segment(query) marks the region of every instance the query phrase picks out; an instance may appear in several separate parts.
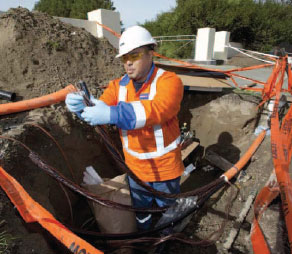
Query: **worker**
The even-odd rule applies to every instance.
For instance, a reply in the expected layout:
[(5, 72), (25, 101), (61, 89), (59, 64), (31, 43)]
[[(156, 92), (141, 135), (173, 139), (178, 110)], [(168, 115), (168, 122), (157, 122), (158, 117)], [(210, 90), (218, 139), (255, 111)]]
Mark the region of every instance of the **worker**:
[[(97, 125), (114, 124), (119, 128), (126, 165), (138, 178), (156, 190), (163, 192), (176, 194), (180, 192), (180, 177), (184, 169), (181, 157), (180, 138), (180, 131), (177, 117), (183, 95), (183, 86), (181, 81), (175, 73), (169, 72), (156, 67), (153, 62), (154, 47), (156, 46), (156, 41), (146, 29), (140, 26), (134, 26), (125, 30), (119, 39), (119, 53), (116, 57), (122, 60), (126, 74), (122, 77), (111, 81), (99, 99), (90, 98), (96, 106), (86, 107), (83, 103), (83, 97), (77, 93), (68, 94), (65, 101), (69, 111), (77, 113), (83, 110), (81, 117), (89, 124), (93, 126)], [(151, 208), (154, 199), (159, 207), (169, 206), (173, 203), (174, 199), (163, 198), (154, 196), (128, 176), (128, 180), (132, 199), (133, 208)], [(138, 230), (148, 230), (151, 225), (151, 214), (143, 213), (136, 213), (137, 224)]]

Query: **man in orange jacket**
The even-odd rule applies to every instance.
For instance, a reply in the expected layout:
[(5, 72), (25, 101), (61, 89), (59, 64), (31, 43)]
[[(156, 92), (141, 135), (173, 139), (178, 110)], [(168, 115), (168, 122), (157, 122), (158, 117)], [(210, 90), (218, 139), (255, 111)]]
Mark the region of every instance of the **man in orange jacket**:
[[(116, 57), (120, 57), (124, 65), (126, 75), (118, 79), (111, 81), (99, 100), (93, 99), (94, 107), (85, 107), (82, 96), (78, 94), (68, 94), (66, 98), (66, 105), (71, 112), (78, 112), (83, 111), (82, 118), (91, 125), (115, 124), (119, 128), (126, 164), (138, 178), (156, 190), (169, 193), (180, 193), (180, 177), (184, 169), (181, 158), (180, 139), (180, 133), (177, 115), (180, 109), (180, 105), (183, 95), (183, 86), (181, 81), (175, 73), (165, 71), (156, 67), (153, 62), (153, 53), (156, 42), (148, 31), (140, 26), (134, 26), (127, 29), (122, 35), (119, 42), (119, 53)], [(175, 201), (171, 199), (155, 197), (129, 177), (129, 184), (134, 208), (151, 208), (154, 199), (160, 207), (170, 205)], [(151, 214), (136, 213), (138, 229), (143, 230), (149, 229), (151, 222)]]

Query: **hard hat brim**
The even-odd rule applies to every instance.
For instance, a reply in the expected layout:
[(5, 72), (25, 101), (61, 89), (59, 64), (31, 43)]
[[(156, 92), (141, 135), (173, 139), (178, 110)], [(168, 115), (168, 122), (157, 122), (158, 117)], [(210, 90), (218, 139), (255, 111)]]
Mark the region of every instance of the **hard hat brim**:
[(141, 45), (138, 47), (132, 49), (126, 52), (122, 53), (116, 55), (115, 58), (118, 58), (122, 56), (127, 54), (133, 50), (136, 50), (134, 49), (149, 45), (153, 45), (157, 46), (157, 43), (155, 42), (151, 42), (153, 43), (144, 44), (146, 45)]

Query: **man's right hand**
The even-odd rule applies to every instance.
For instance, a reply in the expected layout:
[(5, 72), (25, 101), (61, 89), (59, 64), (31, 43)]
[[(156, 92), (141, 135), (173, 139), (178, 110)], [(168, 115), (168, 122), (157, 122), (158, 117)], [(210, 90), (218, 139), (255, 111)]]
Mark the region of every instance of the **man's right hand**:
[(77, 93), (71, 93), (67, 94), (65, 101), (67, 107), (69, 111), (75, 113), (83, 111), (86, 105), (85, 105), (83, 100), (83, 96)]

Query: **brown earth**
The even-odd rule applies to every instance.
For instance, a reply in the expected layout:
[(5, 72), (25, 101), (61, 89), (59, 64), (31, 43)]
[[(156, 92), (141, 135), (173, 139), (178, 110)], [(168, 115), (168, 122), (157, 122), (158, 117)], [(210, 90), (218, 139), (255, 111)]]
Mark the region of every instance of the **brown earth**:
[(36, 12), (30, 12), (26, 9), (12, 9), (1, 16), (0, 21), (0, 89), (9, 88), (9, 90), (17, 93), (22, 99), (26, 99), (35, 97), (53, 92), (71, 83), (74, 84), (81, 79), (88, 83), (93, 93), (97, 93), (96, 89), (101, 86), (106, 85), (109, 79), (119, 77), (123, 71), (120, 61), (115, 59), (116, 51), (106, 40), (99, 40), (84, 30), (64, 23), (57, 19), (42, 13)]
[[(97, 39), (82, 29), (65, 24), (48, 15), (19, 8), (11, 10), (0, 17), (0, 89), (17, 92), (17, 100), (28, 99), (53, 92), (81, 79), (86, 81), (92, 94), (98, 96), (101, 91), (100, 86), (106, 85), (109, 80), (120, 76), (123, 72), (121, 63), (115, 59), (116, 50), (106, 41)], [(121, 172), (113, 162), (97, 134), (92, 129), (66, 110), (64, 102), (48, 107), (6, 116), (0, 116), (0, 129), (1, 135), (19, 140), (36, 152), (50, 165), (56, 168), (67, 177), (80, 184), (85, 167), (92, 165), (103, 178), (111, 178)], [(179, 117), (181, 124), (186, 122), (189, 129), (194, 130), (203, 150), (212, 149), (233, 163), (241, 157), (255, 138), (254, 130), (260, 119), (266, 117), (265, 113), (259, 112), (256, 107), (260, 100), (257, 94), (247, 94), (230, 90), (220, 93), (185, 92)], [(168, 253), (224, 253), (222, 246), (228, 235), (249, 194), (253, 191), (259, 191), (267, 180), (273, 168), (271, 157), (269, 136), (267, 137), (245, 169), (247, 176), (237, 183), (240, 191), (233, 200), (232, 195), (238, 191), (236, 187), (228, 186), (214, 194), (194, 216), (183, 232), (191, 239), (197, 240), (207, 238), (210, 233), (217, 231), (226, 216), (225, 209), (227, 205), (232, 204), (223, 234), (215, 243), (208, 247), (192, 246), (172, 241), (167, 244)], [(58, 183), (33, 164), (28, 157), (28, 152), (16, 143), (6, 140), (0, 140), (0, 154), (1, 166), (18, 181), (33, 198), (48, 210), (60, 221), (69, 226), (86, 229), (90, 227), (98, 230), (86, 200), (70, 190), (64, 191)], [(7, 250), (1, 253), (25, 254), (34, 253), (70, 253), (37, 224), (26, 224), (1, 189), (0, 194), (0, 221), (4, 220), (1, 229), (13, 237)], [(282, 216), (279, 210), (279, 201), (275, 201), (262, 220), (262, 226), (267, 234), (273, 253), (287, 253), (286, 236)], [(182, 186), (183, 191), (193, 189), (207, 184), (221, 175), (222, 171), (216, 168), (207, 171), (205, 159), (198, 161), (194, 152), (186, 163), (196, 162), (197, 168)], [(253, 215), (252, 208), (245, 221), (240, 227), (239, 234), (229, 253), (253, 253), (249, 236)], [(67, 155), (67, 163), (53, 140), (37, 126), (41, 126), (55, 138)], [(241, 57), (240, 61), (232, 60), (229, 64), (241, 66), (248, 64), (256, 65)], [(111, 128), (110, 133), (119, 146), (116, 130)], [(95, 239), (87, 238), (98, 248), (102, 248)], [(73, 218), (69, 213), (72, 206)], [(72, 168), (74, 178), (68, 169)], [(70, 206), (66, 195), (69, 195)], [(6, 103), (3, 99), (0, 103)]]
[[(251, 208), (245, 220), (240, 227), (237, 238), (231, 248), (228, 252), (222, 247), (229, 235), (231, 228), (239, 226), (234, 223), (243, 208), (246, 200), (252, 192), (259, 192), (268, 179), (273, 169), (273, 164), (271, 156), (270, 141), (270, 136), (266, 136), (263, 142), (244, 170), (247, 175), (241, 177), (237, 177), (236, 186), (228, 187), (219, 191), (211, 197), (193, 218), (191, 222), (184, 231), (195, 240), (208, 239), (210, 234), (220, 229), (221, 223), (226, 222), (222, 236), (217, 240), (215, 244), (204, 248), (191, 247), (184, 244), (182, 253), (253, 253), (250, 238), (250, 231), (252, 222), (254, 217), (253, 210)], [(205, 150), (210, 149), (234, 164), (245, 152), (256, 137), (253, 133), (258, 122), (264, 125), (267, 111), (259, 112), (256, 107), (260, 100), (260, 97), (243, 94), (229, 93), (231, 94), (221, 94), (211, 95), (206, 94), (186, 95), (184, 102), (191, 114), (190, 127), (196, 131), (196, 136), (200, 139), (201, 143)], [(271, 247), (272, 253), (289, 253), (289, 249), (287, 246), (287, 234), (284, 225), (283, 217), (279, 209), (279, 200), (274, 202), (270, 209), (265, 213), (261, 221), (261, 226), (263, 229)], [(217, 169), (209, 171), (204, 169), (204, 164), (201, 168), (193, 173), (186, 183), (182, 187), (187, 190), (194, 187), (197, 183), (198, 186), (205, 185), (221, 175), (223, 171)], [(227, 220), (226, 219), (226, 210), (228, 205), (231, 205)]]

